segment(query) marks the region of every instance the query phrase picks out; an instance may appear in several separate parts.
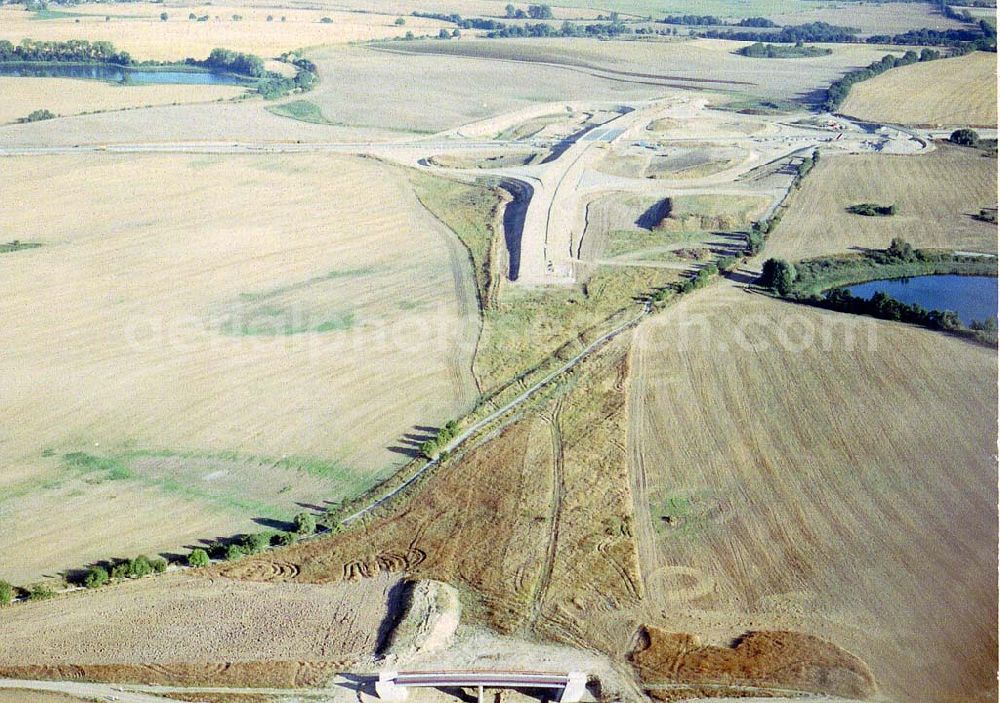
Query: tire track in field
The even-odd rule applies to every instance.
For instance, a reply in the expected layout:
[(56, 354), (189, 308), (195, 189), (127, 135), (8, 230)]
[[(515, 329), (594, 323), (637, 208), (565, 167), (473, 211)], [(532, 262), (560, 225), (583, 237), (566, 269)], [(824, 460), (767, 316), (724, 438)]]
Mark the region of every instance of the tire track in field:
[(550, 416), (545, 418), (551, 429), (552, 451), (552, 478), (553, 482), (550, 517), (549, 538), (545, 558), (533, 601), (529, 624), (533, 628), (537, 625), (551, 583), (558, 547), (561, 516), (565, 491), (564, 454), (560, 426), (562, 406), (562, 400), (558, 400)]
[(663, 593), (661, 587), (662, 579), (653, 578), (661, 569), (660, 556), (652, 523), (647, 474), (641, 444), (646, 417), (642, 405), (641, 393), (636, 392), (646, 384), (643, 348), (645, 337), (641, 328), (635, 336), (630, 351), (629, 366), (630, 372), (626, 388), (627, 425), (626, 440), (629, 476), (633, 507), (636, 546), (639, 556), (639, 569), (645, 592), (653, 602), (662, 602)]

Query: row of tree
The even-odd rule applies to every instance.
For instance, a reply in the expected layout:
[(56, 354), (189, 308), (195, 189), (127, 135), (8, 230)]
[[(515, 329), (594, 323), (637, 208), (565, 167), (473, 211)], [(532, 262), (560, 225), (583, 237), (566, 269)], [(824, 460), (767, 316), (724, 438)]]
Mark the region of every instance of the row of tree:
[(759, 17), (744, 18), (734, 23), (728, 22), (726, 19), (710, 15), (687, 15), (672, 15), (656, 21), (665, 24), (696, 26), (729, 26), (763, 28), (775, 28), (781, 26), (767, 18)]
[(832, 54), (832, 50), (826, 47), (806, 46), (801, 42), (791, 45), (756, 42), (756, 43), (743, 47), (735, 52), (741, 55), (753, 58), (791, 58), (823, 56)]
[(111, 42), (103, 41), (72, 40), (62, 41), (37, 41), (30, 39), (24, 39), (17, 46), (6, 40), (0, 40), (0, 62), (67, 62), (112, 64), (122, 66), (133, 65), (133, 60), (127, 52), (117, 50)]
[(824, 22), (815, 22), (782, 27), (780, 31), (771, 33), (712, 29), (701, 34), (706, 37), (746, 41), (788, 43), (803, 42), (850, 43), (887, 44), (909, 46), (943, 46), (966, 52), (977, 50), (996, 51), (996, 28), (984, 19), (973, 28), (939, 30), (923, 28), (892, 35), (886, 34), (872, 35), (863, 40), (858, 36), (860, 29), (834, 25)]

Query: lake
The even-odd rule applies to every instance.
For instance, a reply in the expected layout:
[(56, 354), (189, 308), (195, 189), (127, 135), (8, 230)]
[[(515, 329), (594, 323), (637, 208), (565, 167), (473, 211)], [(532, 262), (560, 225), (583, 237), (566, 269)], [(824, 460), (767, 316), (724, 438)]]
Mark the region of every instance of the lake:
[(122, 67), (104, 64), (50, 63), (0, 63), (0, 76), (15, 77), (50, 77), (84, 79), (121, 82), (127, 77), (128, 82), (135, 84), (190, 84), (213, 85), (248, 85), (248, 80), (231, 74), (215, 73), (207, 71), (168, 69), (162, 70), (146, 68)]
[(919, 305), (928, 310), (950, 310), (956, 312), (964, 324), (968, 325), (973, 321), (997, 316), (998, 309), (997, 278), (988, 276), (927, 275), (909, 278), (880, 280), (845, 287), (851, 294), (869, 300), (876, 292), (881, 292), (903, 303)]

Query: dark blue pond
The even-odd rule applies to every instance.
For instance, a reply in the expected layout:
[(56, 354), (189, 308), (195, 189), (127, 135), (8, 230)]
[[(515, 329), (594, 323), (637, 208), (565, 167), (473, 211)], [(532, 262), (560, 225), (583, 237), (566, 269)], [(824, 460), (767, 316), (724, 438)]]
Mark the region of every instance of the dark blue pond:
[(997, 278), (986, 276), (931, 275), (908, 278), (871, 281), (846, 288), (854, 296), (869, 299), (877, 292), (881, 292), (903, 303), (919, 305), (928, 310), (953, 311), (957, 313), (964, 324), (968, 325), (973, 321), (997, 317), (998, 305)]
[(243, 85), (247, 84), (246, 80), (235, 75), (200, 71), (170, 69), (160, 70), (145, 68), (126, 68), (102, 64), (42, 63), (0, 63), (0, 76), (29, 77), (55, 77), (98, 80), (116, 82), (128, 82), (138, 84), (166, 84)]

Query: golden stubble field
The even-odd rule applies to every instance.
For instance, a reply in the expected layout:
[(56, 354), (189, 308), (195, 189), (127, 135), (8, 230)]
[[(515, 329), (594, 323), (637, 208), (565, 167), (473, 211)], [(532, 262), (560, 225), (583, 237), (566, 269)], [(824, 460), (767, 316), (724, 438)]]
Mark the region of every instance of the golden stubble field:
[(798, 307), (721, 283), (689, 298), (640, 328), (632, 353), (629, 381), (629, 444), (638, 541), (651, 622), (671, 632), (694, 632), (720, 644), (747, 628), (798, 630), (833, 641), (867, 662), (881, 691), (895, 701), (992, 700), (995, 695), (996, 607), (996, 353), (989, 349), (910, 326)]
[(92, 112), (110, 111), (159, 105), (206, 102), (231, 99), (246, 92), (245, 88), (236, 86), (158, 85), (120, 85), (88, 80), (19, 77), (15, 78), (0, 78), (0, 94), (4, 95), (4, 101), (0, 105), (0, 123), (8, 123), (24, 117), (35, 110), (46, 109), (61, 116)]
[[(44, 246), (0, 255), (3, 392), (0, 474), (4, 494), (0, 519), (0, 575), (14, 582), (117, 554), (181, 546), (185, 540), (252, 528), (251, 517), (289, 517), (307, 504), (360, 491), (415, 453), (402, 436), (418, 425), (436, 425), (470, 406), (478, 393), (470, 369), (478, 326), (474, 284), (454, 237), (419, 205), (403, 174), (368, 160), (326, 156), (88, 156), (5, 160), (6, 190), (0, 214), (15, 237)], [(124, 461), (124, 466), (83, 460), (67, 466), (61, 455), (73, 452)]]
[(997, 128), (997, 57), (995, 53), (977, 51), (964, 56), (911, 65), (894, 69), (870, 80), (852, 86), (849, 96), (840, 109), (844, 114), (872, 121), (902, 124), (938, 126), (975, 126)]
[[(447, 23), (406, 16), (406, 26), (394, 25), (395, 15), (347, 12), (341, 9), (328, 10), (269, 8), (205, 4), (171, 5), (144, 3), (108, 3), (97, 5), (77, 5), (65, 14), (41, 18), (19, 6), (0, 7), (0, 37), (16, 44), (25, 38), (54, 41), (81, 39), (92, 41), (110, 41), (119, 49), (127, 51), (136, 59), (179, 60), (189, 57), (203, 60), (216, 46), (271, 57), (296, 48), (397, 37), (411, 31), (418, 35), (435, 34)], [(197, 17), (208, 16), (206, 22), (189, 19), (191, 13)], [(162, 12), (167, 12), (167, 21), (159, 19)], [(330, 23), (320, 22), (325, 17), (332, 19)]]
[[(979, 150), (940, 145), (930, 153), (916, 156), (871, 154), (824, 156), (789, 202), (789, 210), (769, 239), (765, 255), (795, 260), (847, 251), (853, 247), (886, 248), (894, 237), (901, 237), (918, 247), (940, 247), (988, 253), (997, 252), (997, 226), (973, 219), (981, 208), (996, 206), (997, 160), (983, 156)], [(865, 217), (846, 212), (848, 206), (867, 202), (897, 205), (897, 214), (890, 217)]]
[(58, 608), (52, 603), (32, 603), (9, 610), (0, 624), (4, 646), (0, 650), (0, 668), (25, 665), (38, 667), (66, 665), (146, 665), (144, 676), (154, 678), (169, 673), (173, 664), (179, 673), (185, 665), (205, 665), (204, 674), (220, 673), (225, 663), (271, 661), (285, 662), (332, 661), (343, 667), (372, 657), (379, 642), (380, 624), (399, 603), (399, 576), (387, 574), (364, 582), (323, 585), (249, 582), (206, 578), (195, 572), (119, 584), (97, 591), (73, 594)]

